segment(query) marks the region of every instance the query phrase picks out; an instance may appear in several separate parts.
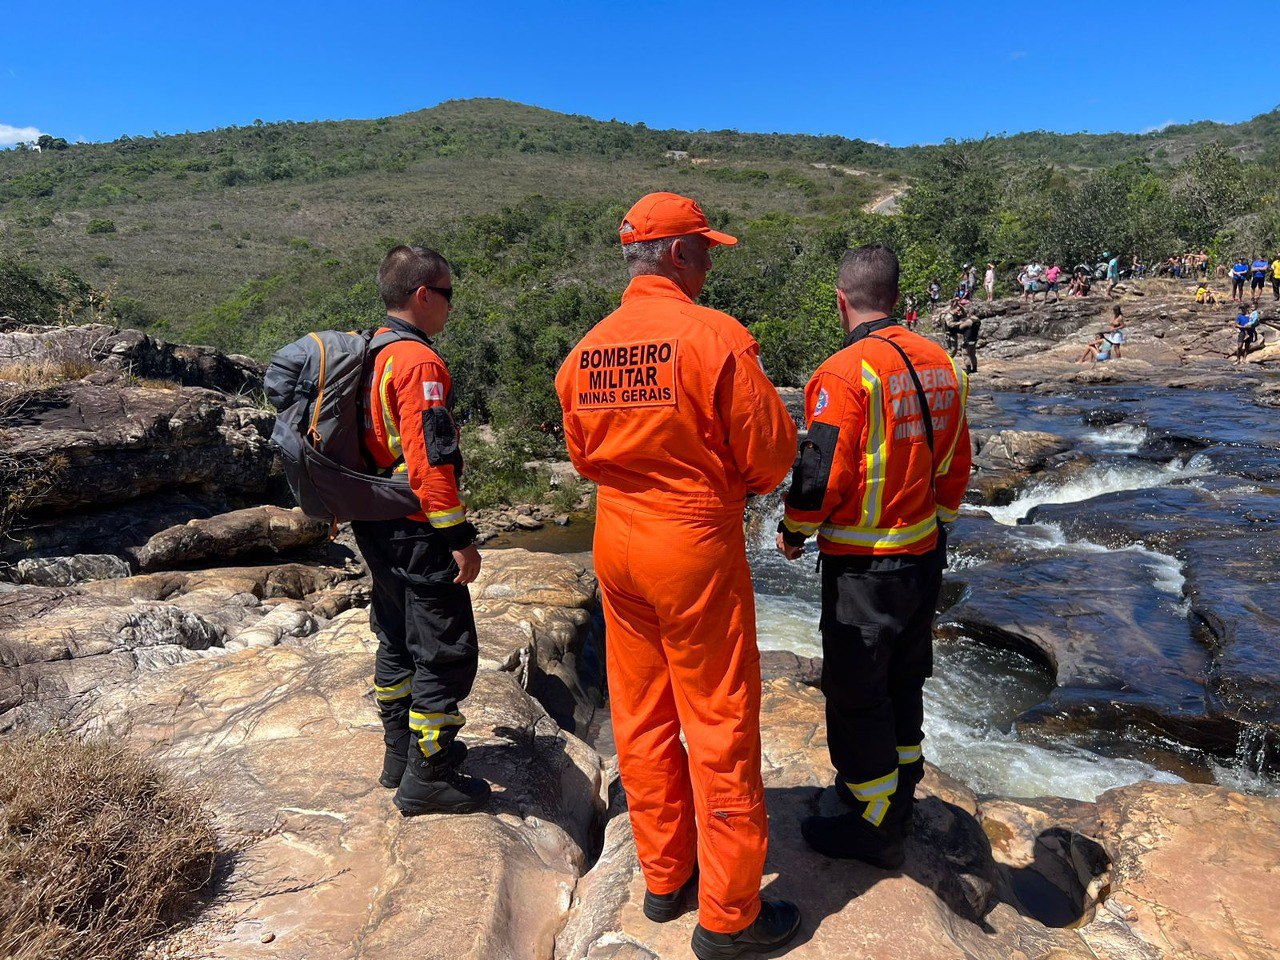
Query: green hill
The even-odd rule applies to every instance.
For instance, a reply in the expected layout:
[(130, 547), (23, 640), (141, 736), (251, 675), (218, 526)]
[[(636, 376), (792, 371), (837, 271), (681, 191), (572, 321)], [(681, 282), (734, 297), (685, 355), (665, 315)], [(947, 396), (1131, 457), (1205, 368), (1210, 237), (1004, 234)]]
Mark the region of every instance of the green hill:
[[(380, 120), (271, 124), (31, 151), (0, 151), (0, 311), (30, 317), (94, 310), (173, 338), (261, 356), (309, 329), (367, 323), (381, 314), (371, 277), (385, 247), (407, 239), (437, 246), (455, 263), (459, 305), (444, 341), (471, 415), (528, 425), (555, 413), (549, 375), (571, 342), (616, 301), (624, 282), (615, 230), (628, 204), (647, 191), (666, 188), (697, 196), (717, 225), (742, 235), (743, 245), (719, 255), (705, 298), (751, 325), (776, 380), (800, 383), (835, 342), (831, 282), (838, 253), (853, 242), (892, 243), (903, 259), (905, 292), (919, 296), (934, 276), (950, 285), (961, 260), (995, 261), (1005, 276), (1031, 255), (1075, 264), (1109, 249), (1151, 258), (1202, 246), (1219, 256), (1280, 244), (1280, 110), (1234, 125), (1199, 123), (1142, 135), (1025, 133), (957, 144), (896, 148), (835, 136), (668, 130), (568, 115), (499, 100), (467, 100)], [(904, 191), (897, 215), (865, 213), (875, 200)]]

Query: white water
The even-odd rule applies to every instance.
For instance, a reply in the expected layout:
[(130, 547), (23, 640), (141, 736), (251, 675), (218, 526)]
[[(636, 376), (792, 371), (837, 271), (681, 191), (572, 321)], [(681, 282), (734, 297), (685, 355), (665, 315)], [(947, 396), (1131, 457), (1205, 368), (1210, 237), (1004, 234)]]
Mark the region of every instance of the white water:
[(1137, 454), (1149, 437), (1149, 433), (1146, 428), (1125, 423), (1102, 427), (1095, 431), (1081, 435), (1081, 439), (1085, 444), (1099, 448), (1106, 452), (1120, 454)]
[(1013, 525), (1024, 519), (1031, 510), (1040, 505), (1079, 503), (1108, 493), (1162, 487), (1177, 481), (1206, 475), (1211, 472), (1210, 464), (1204, 457), (1194, 456), (1186, 461), (1177, 459), (1163, 465), (1145, 463), (1095, 466), (1062, 484), (1049, 481), (1032, 484), (1015, 500), (1007, 506), (981, 508), (1000, 524)]

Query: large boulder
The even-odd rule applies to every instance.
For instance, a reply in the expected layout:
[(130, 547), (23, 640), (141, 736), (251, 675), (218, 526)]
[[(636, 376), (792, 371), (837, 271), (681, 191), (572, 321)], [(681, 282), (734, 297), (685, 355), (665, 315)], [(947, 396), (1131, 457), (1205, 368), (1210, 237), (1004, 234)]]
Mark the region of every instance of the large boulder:
[(215, 487), (222, 496), (269, 497), (279, 486), (272, 450), (268, 442), (275, 417), (244, 399), (200, 388), (159, 389), (141, 386), (100, 385), (81, 381), (45, 389), (26, 396), (22, 405), (5, 416), (0, 429), (0, 460), (44, 481), (23, 489), (21, 509), (23, 513), (51, 512), (129, 500), (151, 493), (183, 487)]
[(131, 553), (140, 570), (147, 571), (187, 566), (211, 560), (225, 561), (249, 555), (284, 554), (315, 546), (326, 541), (330, 528), (327, 522), (309, 518), (298, 508), (289, 509), (266, 505), (243, 509), (205, 519), (195, 519), (159, 532)]
[(120, 329), (100, 324), (79, 326), (49, 326), (19, 325), (0, 331), (0, 364), (17, 361), (29, 363), (78, 361), (138, 378), (171, 380), (184, 385), (210, 388), (234, 394), (245, 394), (262, 388), (262, 365), (245, 356), (223, 354), (210, 347), (168, 343), (133, 329)]
[(1063, 462), (1062, 456), (1072, 447), (1068, 440), (1046, 432), (1004, 429), (996, 431), (975, 430), (972, 435), (974, 449), (973, 474), (969, 483), (969, 499), (977, 502), (1002, 505), (1009, 503), (1032, 476)]

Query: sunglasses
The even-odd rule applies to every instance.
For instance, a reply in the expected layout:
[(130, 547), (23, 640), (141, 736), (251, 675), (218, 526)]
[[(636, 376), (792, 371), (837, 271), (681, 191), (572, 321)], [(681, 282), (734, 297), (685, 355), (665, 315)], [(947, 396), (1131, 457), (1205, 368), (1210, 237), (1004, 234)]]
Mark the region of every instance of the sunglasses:
[(428, 285), (423, 285), (423, 288), (436, 292), (442, 296), (447, 302), (451, 303), (452, 301), (453, 288)]

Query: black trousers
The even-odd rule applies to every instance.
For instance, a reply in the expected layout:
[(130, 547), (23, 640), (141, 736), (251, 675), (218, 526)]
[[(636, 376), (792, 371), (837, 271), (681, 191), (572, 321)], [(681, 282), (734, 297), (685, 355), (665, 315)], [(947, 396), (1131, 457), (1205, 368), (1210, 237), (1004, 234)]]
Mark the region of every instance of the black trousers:
[(922, 557), (842, 557), (823, 554), (821, 631), (824, 655), (821, 686), (825, 695), (828, 745), (833, 767), (863, 806), (863, 817), (875, 826), (890, 825), (899, 817), (909, 816), (911, 796), (923, 773), (923, 685), (933, 665), (932, 629), (941, 583), (946, 544), (941, 538), (938, 549)]
[(379, 642), (375, 663), (375, 691), (388, 745), (392, 745), (408, 731), (427, 759), (448, 746), (464, 722), (458, 703), (469, 695), (478, 669), (478, 646), (469, 588), (452, 582), (459, 571), (446, 542), (426, 523), (401, 519), (386, 521), (359, 521), (351, 523), (357, 543), (371, 572), (373, 587), (369, 622)]

